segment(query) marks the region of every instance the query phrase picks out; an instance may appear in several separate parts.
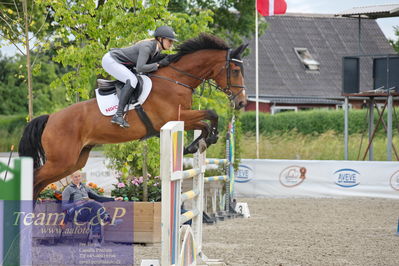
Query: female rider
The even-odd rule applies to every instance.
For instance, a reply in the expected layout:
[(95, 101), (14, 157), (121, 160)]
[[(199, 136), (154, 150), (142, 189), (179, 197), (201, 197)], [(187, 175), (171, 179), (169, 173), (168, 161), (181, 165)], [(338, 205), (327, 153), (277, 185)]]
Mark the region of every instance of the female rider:
[(137, 79), (135, 75), (128, 67), (135, 67), (136, 71), (140, 73), (147, 73), (155, 71), (159, 68), (169, 64), (168, 58), (166, 57), (157, 63), (147, 63), (156, 56), (158, 56), (161, 50), (170, 50), (176, 40), (176, 35), (172, 28), (168, 26), (161, 26), (155, 30), (153, 39), (143, 40), (129, 47), (112, 49), (102, 57), (102, 65), (106, 72), (118, 80), (126, 84), (121, 91), (118, 108), (116, 114), (112, 117), (111, 122), (125, 128), (131, 127), (124, 119), (123, 114), (124, 109), (137, 84)]

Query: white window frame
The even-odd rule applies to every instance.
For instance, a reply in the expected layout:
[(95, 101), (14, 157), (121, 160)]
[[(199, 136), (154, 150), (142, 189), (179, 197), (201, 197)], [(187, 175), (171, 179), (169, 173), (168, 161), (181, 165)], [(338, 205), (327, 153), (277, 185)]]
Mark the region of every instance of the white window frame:
[[(346, 104), (337, 104), (336, 106), (336, 110), (343, 109), (344, 109), (344, 105)], [(352, 109), (352, 105), (353, 104), (349, 103), (348, 104), (349, 109)]]
[(298, 107), (296, 106), (271, 106), (271, 114), (273, 115), (277, 113), (279, 113), (280, 110), (295, 110), (293, 111), (298, 112)]
[(307, 48), (294, 47), (295, 54), (296, 54), (298, 58), (304, 65), (307, 71), (316, 72), (318, 72), (320, 69), (320, 63), (316, 60), (314, 59), (312, 55)]

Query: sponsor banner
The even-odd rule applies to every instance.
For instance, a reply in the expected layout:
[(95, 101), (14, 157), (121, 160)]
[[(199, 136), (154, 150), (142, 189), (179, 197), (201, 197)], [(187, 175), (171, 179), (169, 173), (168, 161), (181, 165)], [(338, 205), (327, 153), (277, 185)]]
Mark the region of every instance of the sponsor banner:
[[(286, 160), (270, 160), (242, 159), (235, 177), (235, 195), (243, 197), (334, 197), (349, 196), (399, 198), (399, 162), (361, 161), (346, 161)], [(105, 189), (107, 195), (115, 187), (111, 184), (117, 184), (117, 172), (107, 167), (109, 163), (103, 155), (90, 157), (82, 172), (86, 174), (86, 182), (93, 182)], [(0, 161), (7, 164), (9, 156), (0, 156)], [(184, 164), (192, 164), (192, 158), (184, 159)], [(211, 168), (215, 166), (207, 166)]]
[(394, 198), (399, 198), (399, 162), (362, 161), (351, 161), (281, 160), (261, 160), (243, 159), (240, 164), (236, 176), (235, 188), (236, 196), (243, 197), (331, 197), (352, 196), (371, 197)]

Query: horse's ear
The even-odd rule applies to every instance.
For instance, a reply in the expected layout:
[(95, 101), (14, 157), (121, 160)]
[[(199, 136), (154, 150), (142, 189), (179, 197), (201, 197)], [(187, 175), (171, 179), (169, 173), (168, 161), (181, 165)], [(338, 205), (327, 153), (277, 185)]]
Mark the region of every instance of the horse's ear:
[(248, 44), (249, 43), (245, 44), (244, 44), (235, 49), (231, 52), (231, 57), (234, 58), (240, 59), (241, 57), (241, 55), (246, 48), (247, 48)]

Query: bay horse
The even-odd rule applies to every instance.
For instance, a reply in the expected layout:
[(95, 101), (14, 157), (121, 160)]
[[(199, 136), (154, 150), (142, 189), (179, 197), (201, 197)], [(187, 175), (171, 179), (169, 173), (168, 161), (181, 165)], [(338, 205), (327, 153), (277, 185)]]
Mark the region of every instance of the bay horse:
[[(216, 88), (226, 93), (235, 109), (242, 109), (247, 103), (242, 67), (241, 55), (247, 45), (243, 45), (233, 50), (222, 40), (212, 35), (203, 33), (197, 37), (186, 41), (179, 46), (176, 54), (172, 56), (170, 65), (150, 74), (153, 86), (150, 95), (142, 106), (150, 119), (155, 130), (159, 131), (162, 126), (169, 121), (180, 119), (185, 122), (185, 130), (201, 129), (203, 134), (184, 150), (188, 153), (195, 152), (198, 148), (198, 141), (203, 138), (208, 146), (217, 142), (217, 133), (218, 116), (213, 110), (191, 110), (193, 90), (203, 82), (213, 80)], [(49, 184), (57, 181), (69, 175), (85, 166), (92, 148), (98, 144), (118, 143), (141, 139), (147, 135), (146, 128), (134, 110), (129, 111), (126, 116), (132, 126), (126, 129), (111, 123), (109, 117), (101, 115), (95, 98), (74, 104), (53, 114), (39, 116), (28, 123), (19, 144), (19, 156), (28, 156), (34, 159), (34, 200), (38, 197), (39, 193)], [(210, 120), (209, 124), (202, 120)]]

